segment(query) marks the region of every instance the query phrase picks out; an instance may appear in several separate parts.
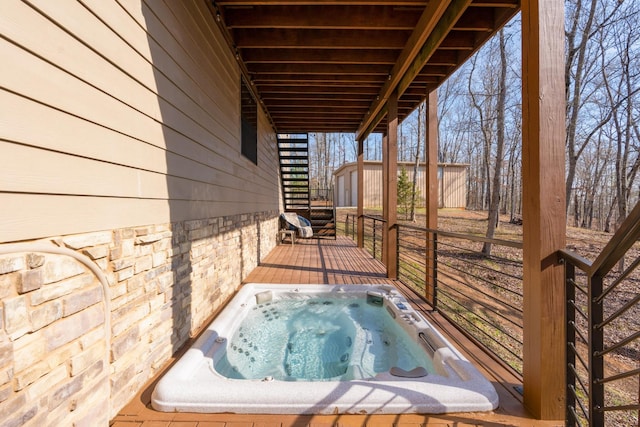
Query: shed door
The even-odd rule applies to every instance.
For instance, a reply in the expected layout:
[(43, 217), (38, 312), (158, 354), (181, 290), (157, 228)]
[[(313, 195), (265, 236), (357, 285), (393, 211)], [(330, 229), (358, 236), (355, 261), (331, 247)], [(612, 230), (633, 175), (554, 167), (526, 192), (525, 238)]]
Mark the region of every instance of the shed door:
[(337, 206), (341, 207), (345, 206), (344, 193), (344, 176), (341, 175), (336, 178), (338, 178), (337, 183), (337, 189), (338, 201)]
[(355, 171), (350, 173), (350, 180), (351, 188), (350, 197), (350, 206), (357, 206), (357, 171)]

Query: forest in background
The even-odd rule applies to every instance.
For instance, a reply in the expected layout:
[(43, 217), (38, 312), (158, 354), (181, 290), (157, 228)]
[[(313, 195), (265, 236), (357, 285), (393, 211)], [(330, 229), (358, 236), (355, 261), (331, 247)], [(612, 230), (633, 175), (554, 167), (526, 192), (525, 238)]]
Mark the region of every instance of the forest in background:
[[(640, 2), (636, 0), (566, 0), (565, 4), (566, 136), (566, 188), (568, 225), (612, 232), (640, 198), (640, 55)], [(438, 105), (439, 161), (446, 163), (468, 163), (467, 209), (489, 211), (489, 225), (500, 214), (506, 214), (513, 222), (521, 218), (522, 170), (522, 140), (521, 25), (519, 15), (438, 88)], [(346, 162), (355, 162), (357, 154), (357, 143), (353, 134), (311, 134), (310, 164), (312, 181), (319, 188), (331, 188), (333, 171)], [(399, 125), (398, 161), (424, 161), (424, 103)], [(372, 134), (364, 143), (365, 160), (381, 160), (382, 134)]]

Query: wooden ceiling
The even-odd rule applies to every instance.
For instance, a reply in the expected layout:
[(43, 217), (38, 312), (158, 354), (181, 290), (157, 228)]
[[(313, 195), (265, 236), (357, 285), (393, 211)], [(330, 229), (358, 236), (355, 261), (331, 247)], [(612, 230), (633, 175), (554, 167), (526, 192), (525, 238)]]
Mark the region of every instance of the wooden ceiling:
[(431, 90), (437, 87), (519, 10), (520, 0), (320, 0), (316, 1), (294, 0), (218, 0), (212, 2), (210, 9), (223, 32), (255, 94), (263, 105), (279, 133), (318, 132), (351, 132), (362, 138), (372, 132), (384, 132), (386, 124), (386, 101), (395, 89), (400, 96), (398, 106), (400, 121), (412, 112)]

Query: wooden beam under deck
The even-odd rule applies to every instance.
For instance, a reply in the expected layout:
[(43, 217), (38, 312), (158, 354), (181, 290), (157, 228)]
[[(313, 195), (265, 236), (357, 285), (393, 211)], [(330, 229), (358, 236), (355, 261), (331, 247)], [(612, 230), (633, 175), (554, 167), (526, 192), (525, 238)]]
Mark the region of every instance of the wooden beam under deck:
[(361, 249), (349, 238), (339, 236), (336, 240), (314, 239), (299, 239), (293, 246), (287, 242), (276, 247), (246, 279), (245, 283), (348, 284), (394, 284), (407, 295), (407, 299), (463, 353), (495, 386), (500, 398), (500, 407), (492, 412), (431, 415), (410, 414), (388, 415), (357, 414), (335, 415), (278, 415), (169, 413), (158, 412), (150, 408), (151, 393), (158, 380), (187, 349), (198, 336), (189, 341), (166, 365), (111, 422), (111, 427), (149, 427), (153, 426), (174, 427), (184, 426), (203, 427), (313, 426), (370, 427), (394, 426), (399, 427), (438, 426), (555, 426), (559, 423), (532, 419), (523, 407), (521, 397), (514, 387), (521, 385), (521, 380), (509, 370), (481, 350), (438, 314), (430, 312), (427, 305), (400, 283), (386, 278), (385, 267)]

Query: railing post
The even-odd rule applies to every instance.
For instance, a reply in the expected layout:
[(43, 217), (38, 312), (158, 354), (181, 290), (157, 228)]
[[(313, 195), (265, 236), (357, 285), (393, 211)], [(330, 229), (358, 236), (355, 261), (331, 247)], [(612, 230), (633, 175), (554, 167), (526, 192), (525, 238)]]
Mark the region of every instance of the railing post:
[(351, 230), (352, 238), (354, 241), (357, 240), (356, 225), (356, 218), (353, 216), (351, 216)]
[(395, 253), (396, 261), (396, 272), (398, 272), (397, 276), (399, 276), (400, 268), (400, 228), (398, 224), (395, 224), (394, 226), (396, 234), (396, 246), (395, 250), (396, 254)]
[(372, 225), (373, 233), (372, 231), (373, 237), (373, 245), (372, 254), (374, 259), (376, 259), (376, 220), (374, 220), (372, 221)]
[(349, 223), (350, 217), (350, 216), (348, 213), (345, 220), (345, 235), (350, 237), (349, 229), (350, 225)]
[(574, 372), (575, 364), (575, 353), (573, 349), (575, 346), (575, 311), (574, 307), (575, 301), (575, 266), (570, 262), (565, 262), (566, 305), (566, 376), (566, 414), (565, 416), (567, 427), (571, 427), (575, 426), (575, 406), (576, 402), (575, 397), (575, 384), (576, 380)]
[(437, 290), (438, 286), (437, 275), (437, 233), (433, 233), (433, 269), (432, 273), (433, 281), (433, 300), (432, 302), (433, 306), (433, 310), (436, 311), (437, 309), (438, 295)]
[(592, 426), (604, 426), (604, 385), (601, 381), (604, 377), (604, 359), (601, 353), (604, 348), (603, 335), (603, 331), (600, 325), (603, 320), (603, 307), (602, 302), (599, 298), (603, 291), (603, 277), (596, 275), (589, 278), (589, 290), (588, 294), (589, 300), (589, 364), (591, 368), (589, 371), (589, 421)]

